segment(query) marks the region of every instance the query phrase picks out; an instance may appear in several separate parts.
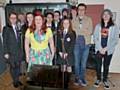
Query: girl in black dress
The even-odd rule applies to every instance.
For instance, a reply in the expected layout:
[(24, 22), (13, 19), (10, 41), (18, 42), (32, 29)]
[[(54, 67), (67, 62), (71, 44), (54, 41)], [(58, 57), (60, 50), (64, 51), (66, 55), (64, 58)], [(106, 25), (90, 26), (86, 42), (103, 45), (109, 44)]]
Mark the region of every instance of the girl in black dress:
[(64, 73), (64, 79), (65, 77), (64, 82), (64, 87), (67, 88), (68, 88), (68, 84), (69, 80), (68, 77), (69, 79), (71, 72), (72, 74), (72, 68), (74, 64), (74, 55), (73, 53), (75, 41), (76, 35), (74, 30), (73, 32), (72, 25), (70, 19), (67, 18), (63, 19), (63, 20), (61, 24), (61, 28), (58, 35), (58, 41), (57, 45), (58, 45), (57, 47), (59, 56), (58, 60), (58, 64), (62, 65), (63, 69), (62, 69)]

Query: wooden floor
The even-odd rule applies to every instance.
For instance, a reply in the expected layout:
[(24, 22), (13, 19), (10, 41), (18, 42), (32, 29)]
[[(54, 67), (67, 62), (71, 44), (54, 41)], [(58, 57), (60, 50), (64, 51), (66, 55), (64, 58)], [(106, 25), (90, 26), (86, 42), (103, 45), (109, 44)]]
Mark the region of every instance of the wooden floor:
[[(99, 88), (95, 88), (93, 85), (96, 79), (96, 74), (94, 70), (87, 70), (86, 78), (88, 82), (88, 83), (87, 87), (77, 86), (76, 86), (72, 83), (71, 82), (70, 89), (71, 90), (105, 90), (103, 86), (103, 84), (101, 84)], [(113, 73), (115, 74), (111, 73), (109, 74), (109, 78), (110, 90), (120, 90), (120, 74), (117, 74)], [(114, 87), (114, 85), (115, 85), (115, 86)]]
[[(88, 86), (86, 87), (79, 86), (75, 86), (73, 82), (71, 82), (69, 86), (69, 90), (105, 90), (102, 84), (99, 88), (97, 88), (93, 87), (94, 82), (96, 79), (95, 71), (93, 70), (87, 70), (86, 77), (86, 78), (88, 82)], [(23, 87), (18, 88), (14, 88), (12, 84), (12, 80), (10, 74), (7, 72), (5, 75), (5, 77), (1, 79), (0, 77), (0, 90), (23, 90)], [(109, 77), (110, 82), (111, 82), (116, 86), (114, 88), (113, 85), (110, 83), (110, 85), (111, 89), (109, 90), (120, 90), (120, 74), (111, 74), (110, 72)], [(26, 81), (26, 77), (24, 76), (22, 76), (21, 79), (21, 80), (26, 86), (25, 79)], [(37, 89), (32, 89), (35, 90)]]

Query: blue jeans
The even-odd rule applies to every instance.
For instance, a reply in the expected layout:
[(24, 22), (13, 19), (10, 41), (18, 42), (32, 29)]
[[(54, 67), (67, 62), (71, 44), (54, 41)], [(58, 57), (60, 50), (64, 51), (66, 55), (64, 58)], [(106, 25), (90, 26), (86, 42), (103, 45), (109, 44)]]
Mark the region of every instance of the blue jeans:
[(75, 73), (76, 77), (77, 77), (81, 80), (85, 80), (86, 66), (87, 60), (88, 58), (90, 45), (85, 45), (81, 39), (81, 38), (78, 37), (76, 40), (75, 49), (74, 48), (75, 62)]

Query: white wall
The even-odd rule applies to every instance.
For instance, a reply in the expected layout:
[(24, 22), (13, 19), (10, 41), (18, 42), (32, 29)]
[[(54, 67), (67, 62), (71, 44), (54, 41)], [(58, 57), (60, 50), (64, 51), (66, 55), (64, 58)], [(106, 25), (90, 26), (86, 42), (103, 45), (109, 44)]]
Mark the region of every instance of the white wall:
[(3, 7), (0, 7), (0, 20), (1, 18), (2, 28), (5, 24), (5, 12)]
[[(94, 4), (104, 4), (106, 9), (107, 8), (108, 8), (112, 10), (112, 12), (116, 12), (116, 22), (119, 27), (120, 27), (120, 6), (119, 1), (111, 0), (78, 0), (79, 3)], [(119, 61), (120, 57), (120, 41), (119, 39), (119, 43), (116, 48), (115, 52), (113, 56), (111, 65), (110, 70), (110, 72), (120, 73), (120, 67), (119, 69), (120, 65), (120, 59)], [(48, 2), (64, 2), (67, 0), (12, 0), (14, 4), (15, 3), (33, 3)], [(1, 8), (0, 6), (0, 14), (2, 18), (2, 22), (4, 26), (5, 23), (5, 19), (4, 8)], [(9, 2), (9, 0), (6, 1)]]

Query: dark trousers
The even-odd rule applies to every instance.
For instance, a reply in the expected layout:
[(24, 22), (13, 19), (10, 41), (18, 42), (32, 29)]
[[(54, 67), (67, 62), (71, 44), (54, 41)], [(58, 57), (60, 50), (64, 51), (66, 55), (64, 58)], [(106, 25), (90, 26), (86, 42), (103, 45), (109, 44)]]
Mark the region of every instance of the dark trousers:
[(69, 72), (64, 72), (64, 89), (68, 89), (69, 85), (69, 82), (71, 77), (71, 73)]
[[(104, 55), (99, 54), (101, 53), (97, 53), (96, 56), (96, 67), (97, 79), (100, 80), (101, 80), (101, 73), (102, 63), (103, 65), (103, 81), (106, 81), (108, 77), (109, 69), (110, 64), (112, 56), (112, 53), (111, 55), (107, 55), (107, 53)], [(103, 58), (103, 63), (102, 61)]]
[(18, 63), (14, 63), (14, 66), (10, 65), (10, 73), (12, 77), (13, 81), (13, 83), (18, 83), (19, 82), (20, 70), (20, 65)]

